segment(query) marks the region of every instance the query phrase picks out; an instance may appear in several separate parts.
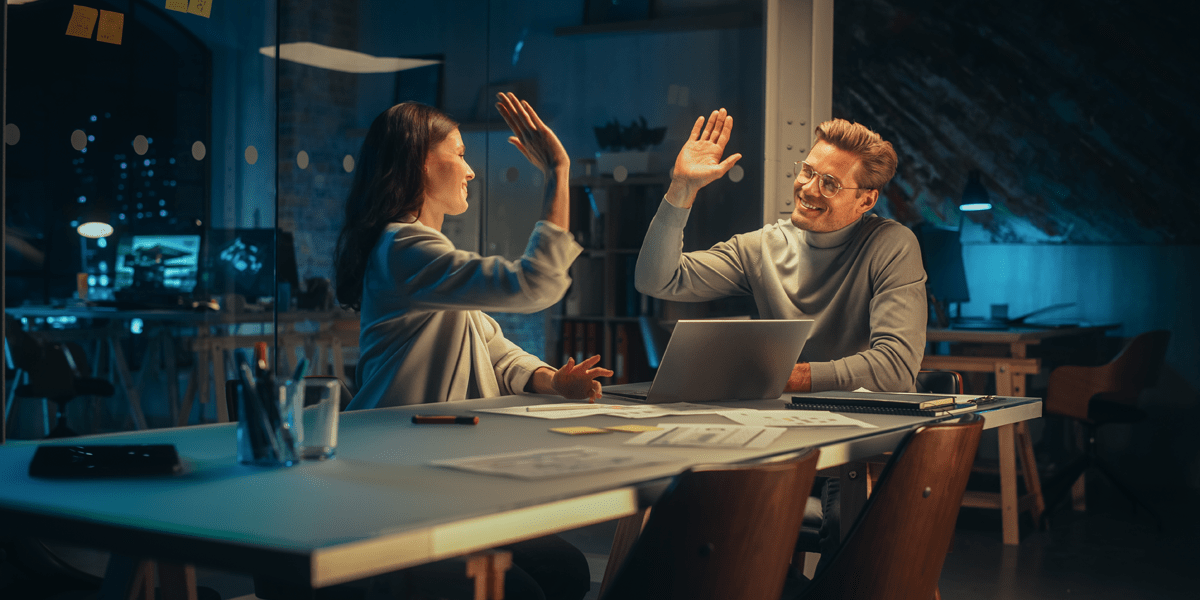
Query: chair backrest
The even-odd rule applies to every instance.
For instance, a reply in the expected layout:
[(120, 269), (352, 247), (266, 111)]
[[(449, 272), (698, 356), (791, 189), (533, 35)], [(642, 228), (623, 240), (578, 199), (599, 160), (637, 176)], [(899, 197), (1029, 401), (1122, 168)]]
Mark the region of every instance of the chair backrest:
[(838, 552), (805, 590), (804, 599), (855, 599), (926, 600), (933, 598), (946, 554), (949, 549), (957, 517), (981, 434), (984, 420), (977, 415), (967, 415), (955, 423), (924, 426), (911, 433), (893, 455), (865, 506)]
[(1044, 410), (1048, 413), (1066, 416), (1086, 421), (1088, 417), (1088, 404), (1095, 395), (1103, 393), (1107, 398), (1132, 403), (1136, 402), (1142, 391), (1155, 385), (1164, 360), (1171, 335), (1168, 330), (1156, 330), (1140, 334), (1131, 339), (1116, 357), (1107, 364), (1092, 367), (1069, 365), (1058, 367), (1051, 373), (1044, 403)]
[(74, 349), (62, 344), (54, 344), (44, 343), (22, 329), (18, 321), (6, 317), (5, 334), (5, 348), (7, 365), (12, 369), (19, 370), (24, 374), (23, 381), (14, 380), (15, 396), (31, 398), (47, 398), (52, 399), (70, 397), (75, 395), (74, 383), (78, 375), (75, 363), (77, 356), (73, 353)]
[(812, 487), (819, 451), (813, 450), (786, 461), (748, 465), (695, 466), (681, 474), (654, 505), (644, 530), (601, 597), (608, 599), (661, 599), (716, 600), (779, 598), (803, 517), (803, 507)]
[(916, 381), (918, 392), (941, 394), (964, 394), (963, 376), (956, 371), (936, 369), (938, 370), (919, 370)]

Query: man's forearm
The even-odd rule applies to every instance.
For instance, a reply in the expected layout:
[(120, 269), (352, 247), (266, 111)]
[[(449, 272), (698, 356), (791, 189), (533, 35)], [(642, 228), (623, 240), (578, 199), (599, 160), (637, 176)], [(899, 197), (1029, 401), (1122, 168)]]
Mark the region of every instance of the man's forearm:
[(698, 189), (692, 189), (687, 185), (673, 179), (664, 198), (671, 204), (680, 208), (690, 209), (696, 198)]
[(809, 363), (797, 363), (794, 367), (785, 387), (785, 392), (805, 393), (810, 392), (812, 387), (811, 378), (811, 368)]

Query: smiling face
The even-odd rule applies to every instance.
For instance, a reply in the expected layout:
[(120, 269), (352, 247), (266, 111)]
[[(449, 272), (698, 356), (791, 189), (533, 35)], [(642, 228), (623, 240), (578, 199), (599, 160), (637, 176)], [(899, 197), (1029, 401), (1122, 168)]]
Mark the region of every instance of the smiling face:
[[(814, 232), (830, 232), (839, 230), (853, 223), (863, 214), (874, 206), (879, 194), (878, 190), (865, 190), (843, 189), (831, 198), (822, 196), (818, 176), (802, 184), (798, 176), (793, 185), (796, 204), (790, 220), (797, 228)], [(854, 154), (840, 149), (826, 142), (821, 141), (816, 143), (805, 160), (817, 173), (833, 175), (844, 188), (852, 188), (860, 186), (853, 174), (860, 160)]]
[(447, 137), (431, 148), (425, 162), (424, 171), (424, 201), (420, 220), (428, 225), (436, 224), (439, 229), (444, 216), (461, 214), (467, 210), (468, 182), (474, 178), (475, 174), (465, 159), (465, 149), (460, 132), (456, 127)]

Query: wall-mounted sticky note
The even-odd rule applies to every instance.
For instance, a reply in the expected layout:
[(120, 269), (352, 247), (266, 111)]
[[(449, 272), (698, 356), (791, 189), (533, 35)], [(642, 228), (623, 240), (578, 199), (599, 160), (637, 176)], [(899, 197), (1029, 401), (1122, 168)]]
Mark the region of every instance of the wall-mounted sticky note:
[(97, 33), (97, 41), (119, 45), (121, 44), (123, 35), (123, 21), (124, 17), (123, 13), (101, 10), (99, 17), (99, 23)]
[(210, 16), (212, 5), (212, 0), (191, 0), (187, 12), (207, 18), (211, 17)]
[(188, 11), (188, 0), (166, 0), (165, 8), (169, 10), (187, 13)]
[(73, 11), (68, 27), (66, 31), (66, 35), (90, 39), (98, 17), (98, 9), (75, 5)]

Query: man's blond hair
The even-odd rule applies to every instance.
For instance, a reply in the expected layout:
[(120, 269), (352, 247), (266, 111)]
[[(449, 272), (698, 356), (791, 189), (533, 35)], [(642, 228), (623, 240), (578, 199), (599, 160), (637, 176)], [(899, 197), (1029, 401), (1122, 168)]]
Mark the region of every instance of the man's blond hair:
[(843, 119), (833, 119), (820, 124), (816, 130), (816, 139), (855, 155), (859, 159), (858, 166), (853, 175), (859, 188), (881, 190), (896, 173), (897, 156), (890, 142), (883, 140), (880, 135), (858, 123), (852, 123)]

